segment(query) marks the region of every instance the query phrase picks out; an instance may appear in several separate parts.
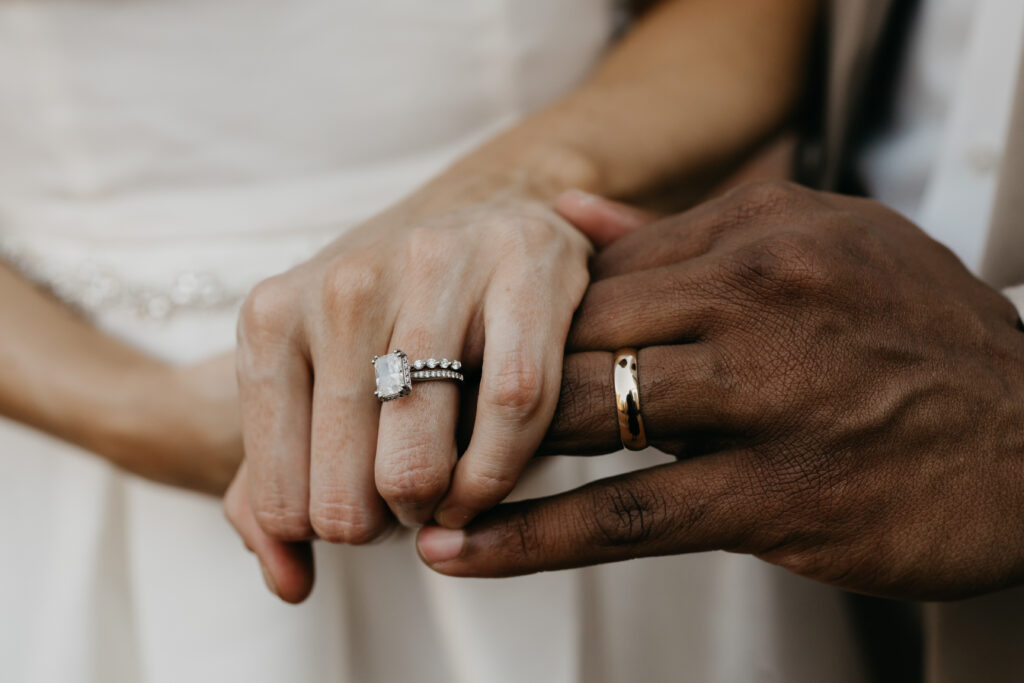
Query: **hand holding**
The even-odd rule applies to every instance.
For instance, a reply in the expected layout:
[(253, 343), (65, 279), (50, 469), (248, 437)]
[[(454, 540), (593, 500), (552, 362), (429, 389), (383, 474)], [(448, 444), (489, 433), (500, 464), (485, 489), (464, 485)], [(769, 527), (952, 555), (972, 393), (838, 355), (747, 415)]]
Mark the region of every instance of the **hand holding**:
[[(225, 501), (228, 517), (261, 560), (278, 595), (301, 601), (313, 581), (304, 543), (314, 538), (350, 544), (367, 543), (390, 529), (394, 519), (413, 527), (433, 519), (458, 527), (505, 498), (542, 440), (557, 402), (564, 345), (573, 313), (588, 282), (589, 241), (551, 209), (533, 200), (505, 198), (474, 203), (416, 220), (399, 207), (339, 239), (307, 263), (259, 285), (248, 298), (239, 323), (239, 374), (247, 463)], [(446, 382), (417, 383), (408, 396), (381, 404), (374, 397), (374, 373), (369, 359), (399, 348), (416, 358), (459, 359), (465, 372), (479, 371), (479, 392), (471, 441), (457, 465), (456, 436), (459, 396), (456, 385)]]
[[(552, 498), (501, 506), (462, 532), (429, 528), (420, 533), (420, 553), (431, 566), (446, 574), (484, 576), (519, 574), (637, 557), (719, 549), (753, 554), (806, 576), (847, 589), (900, 598), (949, 598), (991, 590), (1024, 580), (1024, 527), (1016, 521), (1024, 501), (1024, 342), (1013, 305), (969, 273), (950, 252), (901, 217), (875, 202), (820, 193), (782, 184), (759, 184), (630, 233), (595, 257), (592, 283), (571, 331), (559, 408), (544, 449), (595, 452), (614, 450), (618, 439), (611, 385), (611, 349), (638, 346), (642, 407), (651, 444), (682, 457), (680, 462), (610, 479)], [(565, 214), (579, 213), (579, 206), (563, 202)]]

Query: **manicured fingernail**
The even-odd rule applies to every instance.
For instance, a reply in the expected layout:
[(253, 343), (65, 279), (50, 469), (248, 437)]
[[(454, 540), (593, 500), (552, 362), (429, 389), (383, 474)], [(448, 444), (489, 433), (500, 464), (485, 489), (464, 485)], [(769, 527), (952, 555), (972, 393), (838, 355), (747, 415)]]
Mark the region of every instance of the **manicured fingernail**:
[(436, 513), (435, 518), (441, 526), (453, 529), (458, 529), (467, 525), (475, 515), (474, 511), (458, 506), (441, 509)]
[(465, 532), (459, 529), (449, 529), (437, 526), (424, 528), (420, 533), (418, 540), (418, 550), (425, 561), (432, 564), (449, 560), (458, 556), (462, 551), (466, 536)]
[(260, 562), (260, 566), (265, 583), (268, 589), (277, 596), (281, 597), (275, 581), (267, 568)]

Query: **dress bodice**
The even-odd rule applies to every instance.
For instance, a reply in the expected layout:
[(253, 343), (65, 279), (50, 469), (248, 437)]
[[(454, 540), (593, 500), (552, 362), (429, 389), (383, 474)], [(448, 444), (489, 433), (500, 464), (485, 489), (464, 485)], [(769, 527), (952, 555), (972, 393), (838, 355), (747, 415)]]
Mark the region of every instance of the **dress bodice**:
[(147, 318), (161, 318), (184, 308), (231, 306), (259, 279), (301, 260), (338, 232), (384, 208), (498, 128), (564, 92), (583, 78), (607, 44), (613, 22), (611, 0), (448, 0), (444, 2), (304, 0), (286, 3), (275, 0), (137, 0), (130, 2), (27, 0), (0, 4), (0, 230), (0, 249), (26, 271), (87, 311), (126, 307)]

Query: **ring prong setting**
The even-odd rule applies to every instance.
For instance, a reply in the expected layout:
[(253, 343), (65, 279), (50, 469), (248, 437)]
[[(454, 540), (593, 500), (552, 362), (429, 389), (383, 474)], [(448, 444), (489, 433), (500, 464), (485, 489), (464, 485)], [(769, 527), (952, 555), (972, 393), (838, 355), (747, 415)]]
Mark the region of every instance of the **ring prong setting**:
[(381, 401), (388, 401), (407, 396), (411, 391), (411, 372), (407, 355), (399, 349), (395, 349), (392, 353), (375, 358), (373, 362), (376, 386), (375, 396)]
[(407, 355), (398, 348), (390, 353), (382, 356), (375, 356), (372, 362), (374, 369), (376, 388), (373, 395), (382, 403), (410, 395), (412, 388), (412, 383), (433, 380), (446, 380), (461, 384), (465, 379), (464, 375), (458, 371), (462, 366), (459, 361), (451, 361), (445, 357), (439, 361), (432, 357), (425, 361), (418, 359), (411, 363)]

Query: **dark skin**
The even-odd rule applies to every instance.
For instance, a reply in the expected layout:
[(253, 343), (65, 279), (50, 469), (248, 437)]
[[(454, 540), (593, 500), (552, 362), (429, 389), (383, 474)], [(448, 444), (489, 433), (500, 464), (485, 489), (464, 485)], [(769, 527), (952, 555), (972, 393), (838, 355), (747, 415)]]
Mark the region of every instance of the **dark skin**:
[[(433, 519), (459, 526), (504, 500), (541, 443), (557, 403), (566, 334), (586, 286), (591, 245), (549, 207), (553, 199), (572, 186), (619, 197), (655, 193), (669, 181), (699, 187), (748, 154), (786, 122), (800, 95), (819, 4), (814, 0), (677, 0), (655, 3), (605, 55), (586, 82), (468, 153), (418, 190), (333, 243), (311, 261), (255, 287), (242, 310), (237, 359), (246, 458), (225, 497), (225, 513), (246, 544), (258, 556), (272, 591), (287, 602), (301, 602), (312, 588), (311, 539), (361, 545), (388, 531), (394, 519), (413, 527)], [(381, 406), (372, 400), (374, 375), (349, 361), (394, 350), (437, 349), (480, 373), (475, 423), (459, 416), (456, 388), (447, 382), (421, 386), (406, 399)], [(456, 422), (471, 426), (471, 441), (458, 459)]]
[(619, 447), (610, 372), (613, 349), (637, 346), (643, 411), (650, 444), (680, 458), (677, 462), (597, 482), (562, 495), (500, 506), (461, 531), (429, 527), (420, 532), (419, 553), (434, 570), (454, 576), (507, 576), (650, 556), (723, 549), (752, 555), (842, 589), (902, 599), (953, 599), (1019, 584), (1024, 576), (1024, 339), (1016, 310), (1006, 298), (971, 275), (955, 256), (902, 217), (873, 201), (815, 192), (786, 183), (748, 185), (688, 212), (633, 230), (645, 217), (615, 204), (562, 198), (560, 210), (586, 232), (605, 240), (629, 232), (594, 257), (592, 284), (573, 323), (558, 410), (544, 446), (549, 452), (599, 453)]

